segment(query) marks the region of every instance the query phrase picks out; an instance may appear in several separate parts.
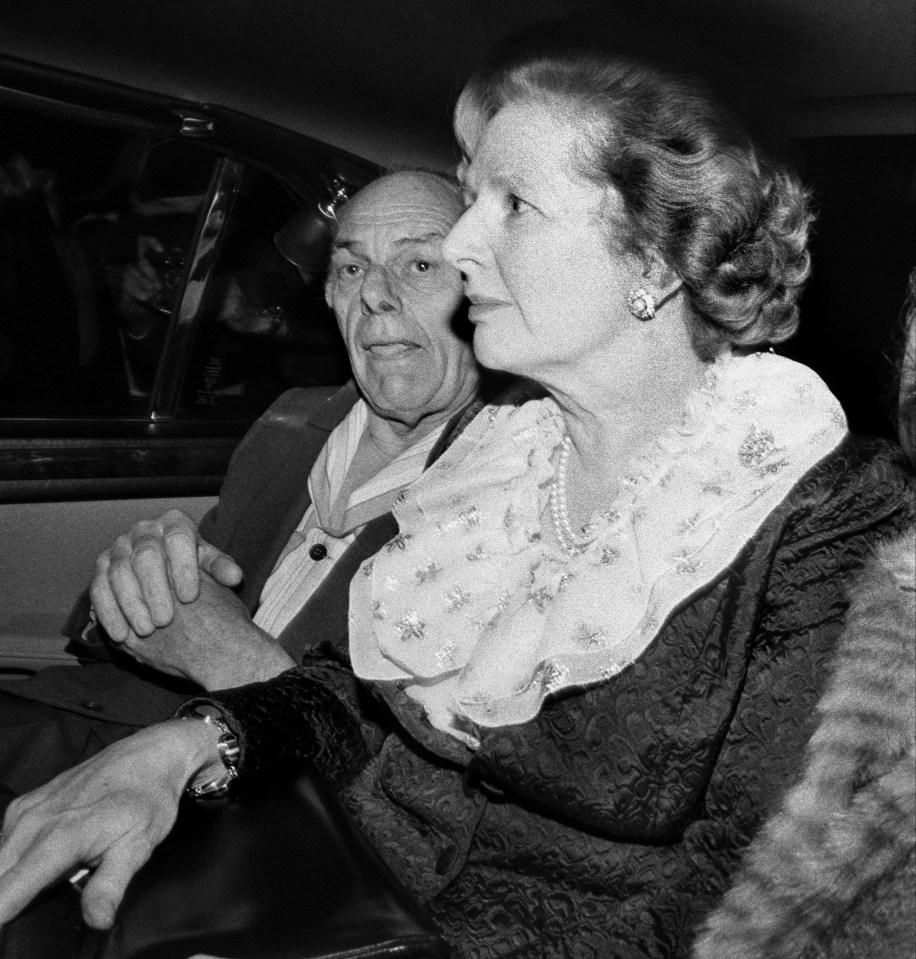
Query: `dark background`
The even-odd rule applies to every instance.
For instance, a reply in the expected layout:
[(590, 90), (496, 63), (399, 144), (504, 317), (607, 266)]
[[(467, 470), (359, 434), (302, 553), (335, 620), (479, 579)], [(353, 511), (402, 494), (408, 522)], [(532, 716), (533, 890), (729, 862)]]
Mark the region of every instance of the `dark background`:
[(812, 241), (813, 274), (801, 302), (801, 325), (798, 335), (780, 351), (817, 369), (844, 405), (853, 430), (880, 435), (895, 435), (896, 367), (902, 341), (902, 314), (909, 272), (916, 267), (916, 136), (815, 137), (793, 143), (797, 166), (811, 189), (818, 214)]

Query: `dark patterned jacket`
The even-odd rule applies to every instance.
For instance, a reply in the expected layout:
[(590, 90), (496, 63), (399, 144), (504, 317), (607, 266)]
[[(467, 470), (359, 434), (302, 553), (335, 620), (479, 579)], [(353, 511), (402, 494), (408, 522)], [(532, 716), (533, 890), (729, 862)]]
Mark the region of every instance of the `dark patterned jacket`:
[(564, 956), (671, 959), (688, 955), (698, 924), (725, 891), (738, 856), (799, 770), (847, 604), (843, 587), (874, 544), (913, 523), (913, 493), (898, 450), (888, 443), (852, 437), (805, 475), (723, 574), (673, 613), (647, 651), (624, 672), (605, 683), (556, 695), (529, 724), (485, 730), (476, 753), (427, 724), (415, 702), (395, 684), (361, 685), (348, 666), (345, 629), (305, 656), (302, 665), (268, 682), (214, 695), (241, 737), (243, 774), (312, 759), (336, 785), (353, 814), (400, 878), (421, 898), (460, 956)]

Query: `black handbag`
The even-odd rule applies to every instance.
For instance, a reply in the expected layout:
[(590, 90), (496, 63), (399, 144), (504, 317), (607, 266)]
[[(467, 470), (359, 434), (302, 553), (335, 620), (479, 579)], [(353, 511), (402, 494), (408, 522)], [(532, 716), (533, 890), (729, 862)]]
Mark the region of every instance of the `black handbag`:
[[(360, 832), (317, 773), (305, 772), (293, 779), (248, 784), (229, 800), (184, 805), (173, 830), (130, 883), (111, 929), (103, 933), (81, 927), (76, 935), (72, 919), (76, 902), (73, 892), (60, 887), (56, 895), (70, 904), (43, 902), (35, 907), (60, 924), (60, 936), (75, 937), (74, 947), (61, 952), (82, 959), (185, 959), (200, 952), (225, 959), (395, 959), (445, 959), (449, 951), (441, 936)], [(4, 959), (45, 959), (46, 952), (32, 950), (28, 943), (39, 925), (46, 940), (49, 935), (47, 921), (34, 917), (30, 936), (28, 912), (8, 927)]]

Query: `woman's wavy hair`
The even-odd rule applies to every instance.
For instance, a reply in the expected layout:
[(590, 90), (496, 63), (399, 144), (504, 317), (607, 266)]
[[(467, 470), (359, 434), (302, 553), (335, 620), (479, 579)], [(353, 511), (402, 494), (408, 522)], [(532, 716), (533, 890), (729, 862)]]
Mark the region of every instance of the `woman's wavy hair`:
[(783, 341), (795, 333), (798, 322), (797, 302), (811, 268), (807, 242), (811, 216), (807, 191), (793, 173), (765, 162), (741, 128), (698, 84), (636, 61), (581, 52), (517, 55), (475, 74), (463, 89), (455, 109), (455, 132), (466, 158), (470, 158), (486, 124), (504, 105), (520, 102), (555, 103), (568, 115), (570, 106), (583, 123), (580, 172), (595, 182), (612, 185), (623, 199), (624, 215), (610, 224), (615, 248), (642, 256), (657, 254), (680, 278), (697, 322), (697, 346), (706, 356), (718, 352), (724, 342), (744, 348)]

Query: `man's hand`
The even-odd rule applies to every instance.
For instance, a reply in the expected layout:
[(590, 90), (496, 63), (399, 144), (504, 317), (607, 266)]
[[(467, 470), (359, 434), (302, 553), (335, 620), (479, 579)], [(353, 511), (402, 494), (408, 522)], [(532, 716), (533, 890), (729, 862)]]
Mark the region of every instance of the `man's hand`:
[(176, 596), (180, 604), (193, 602), (199, 594), (199, 570), (207, 571), (218, 583), (234, 587), (242, 581), (242, 570), (232, 559), (199, 537), (196, 523), (180, 510), (169, 510), (157, 519), (138, 523), (97, 558), (95, 575), (90, 586), (90, 598), (99, 621), (113, 641), (124, 644), (129, 638), (150, 635), (155, 628), (168, 625), (174, 616)]
[(151, 314), (158, 312), (155, 306), (163, 294), (164, 284), (159, 272), (145, 257), (126, 265), (122, 275), (117, 307), (119, 315), (131, 322), (130, 330), (136, 336), (152, 325)]
[(87, 923), (96, 929), (109, 927), (129, 881), (173, 826), (183, 788), (196, 774), (215, 775), (221, 767), (217, 746), (219, 731), (205, 723), (176, 719), (147, 729), (111, 746), (93, 758), (56, 777), (46, 785), (13, 801), (6, 814), (0, 851), (0, 926), (17, 916), (38, 893), (82, 865), (94, 870), (82, 891), (82, 912)]
[(30, 197), (40, 198), (40, 203), (46, 207), (51, 223), (56, 230), (61, 227), (60, 201), (57, 191), (57, 177), (52, 171), (35, 169), (25, 157), (17, 154), (11, 157), (5, 165), (0, 164), (0, 207), (13, 202), (28, 204)]
[(172, 314), (180, 288), (180, 281), (183, 264), (183, 255), (181, 249), (176, 247), (168, 251), (155, 236), (141, 235), (137, 239), (137, 259), (125, 267), (121, 277), (117, 309), (131, 336), (139, 338), (158, 326)]
[(221, 585), (205, 572), (200, 571), (200, 594), (193, 603), (174, 603), (174, 615), (170, 624), (155, 630), (146, 637), (131, 636), (123, 643), (122, 648), (139, 661), (167, 673), (191, 679), (208, 690), (221, 689), (267, 680), (296, 665), (294, 660), (263, 630), (255, 625), (243, 603), (230, 588)]

